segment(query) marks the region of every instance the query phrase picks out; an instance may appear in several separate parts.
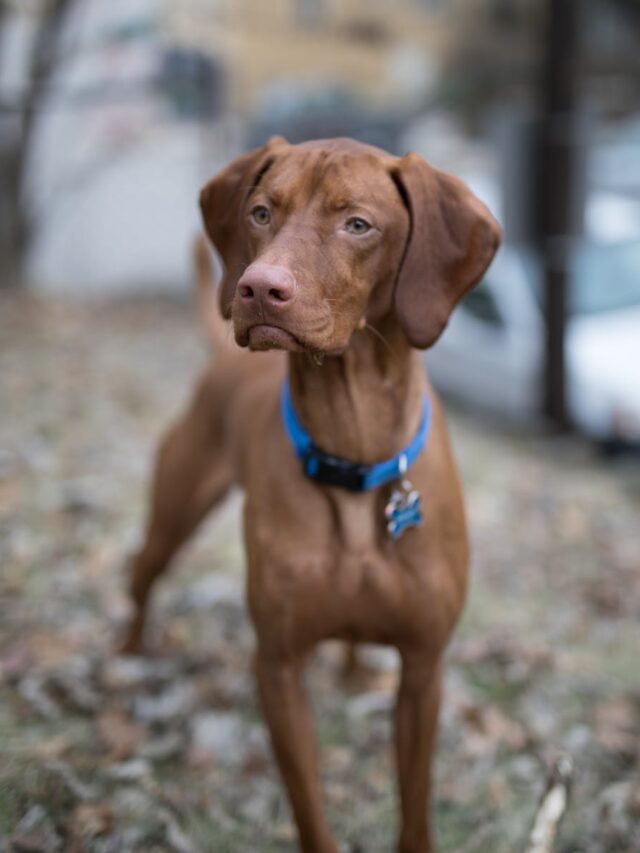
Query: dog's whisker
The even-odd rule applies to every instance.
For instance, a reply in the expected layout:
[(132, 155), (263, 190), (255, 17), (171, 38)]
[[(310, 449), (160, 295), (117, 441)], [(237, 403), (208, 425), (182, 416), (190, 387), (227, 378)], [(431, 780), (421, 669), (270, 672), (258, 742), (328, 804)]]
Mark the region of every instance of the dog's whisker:
[(368, 331), (378, 338), (392, 356), (396, 359), (396, 354), (395, 352), (386, 339), (377, 329), (370, 324), (371, 323), (366, 322), (364, 328), (367, 332)]

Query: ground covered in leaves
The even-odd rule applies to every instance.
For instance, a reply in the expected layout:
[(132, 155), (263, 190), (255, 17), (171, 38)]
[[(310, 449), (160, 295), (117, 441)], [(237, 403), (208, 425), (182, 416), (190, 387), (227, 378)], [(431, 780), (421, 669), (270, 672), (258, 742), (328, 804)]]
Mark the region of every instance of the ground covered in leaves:
[[(0, 306), (0, 849), (17, 851), (216, 851), (294, 851), (292, 819), (273, 767), (250, 676), (252, 635), (242, 600), (242, 567), (237, 496), (211, 521), (161, 588), (154, 611), (156, 656), (146, 660), (113, 657), (114, 644), (127, 611), (123, 565), (140, 532), (152, 447), (167, 421), (180, 409), (206, 353), (189, 310), (165, 303), (77, 306), (5, 298)], [(454, 412), (451, 426), (465, 482), (474, 547), (472, 591), (464, 620), (450, 652), (437, 770), (436, 816), (440, 851), (501, 853), (522, 850), (544, 785), (547, 765), (559, 753), (570, 755), (575, 767), (572, 798), (556, 849), (565, 852), (640, 851), (640, 533), (637, 459), (605, 463), (580, 443), (510, 432), (478, 417)], [(331, 822), (346, 850), (371, 852), (392, 850), (396, 819), (389, 713), (397, 677), (395, 656), (388, 650), (367, 649), (370, 672), (359, 688), (340, 685), (340, 649), (328, 643), (308, 672), (322, 750), (322, 769)]]

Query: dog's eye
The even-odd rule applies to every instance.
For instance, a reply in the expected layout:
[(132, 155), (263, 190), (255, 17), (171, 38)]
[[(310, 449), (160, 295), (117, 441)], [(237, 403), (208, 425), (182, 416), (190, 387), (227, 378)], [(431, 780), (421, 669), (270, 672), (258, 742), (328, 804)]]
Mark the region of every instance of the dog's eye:
[(251, 214), (255, 222), (259, 225), (266, 225), (270, 223), (271, 217), (270, 211), (263, 205), (257, 205), (252, 209)]
[(345, 230), (353, 234), (360, 235), (365, 233), (370, 230), (371, 226), (367, 221), (359, 217), (351, 217), (345, 224)]

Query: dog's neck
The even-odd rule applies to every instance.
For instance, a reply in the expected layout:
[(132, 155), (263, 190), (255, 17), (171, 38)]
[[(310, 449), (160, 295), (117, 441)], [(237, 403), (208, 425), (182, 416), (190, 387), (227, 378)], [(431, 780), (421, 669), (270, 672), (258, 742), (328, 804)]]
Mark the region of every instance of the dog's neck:
[(370, 464), (390, 458), (407, 444), (417, 430), (421, 415), (425, 380), (419, 354), (410, 347), (394, 318), (390, 318), (355, 332), (346, 351), (340, 356), (328, 357), (320, 364), (309, 354), (293, 353), (289, 354), (289, 378), (293, 405), (303, 425), (320, 448), (326, 452), (352, 461)]

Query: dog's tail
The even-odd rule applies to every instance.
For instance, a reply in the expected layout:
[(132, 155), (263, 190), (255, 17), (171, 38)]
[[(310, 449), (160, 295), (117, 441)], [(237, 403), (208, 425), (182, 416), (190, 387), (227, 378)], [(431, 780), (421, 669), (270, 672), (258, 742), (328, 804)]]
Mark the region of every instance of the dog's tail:
[(214, 270), (212, 255), (204, 235), (199, 234), (195, 239), (193, 248), (196, 294), (199, 317), (207, 339), (216, 352), (229, 346), (230, 338), (230, 326), (222, 317), (217, 302), (217, 287), (219, 283)]

